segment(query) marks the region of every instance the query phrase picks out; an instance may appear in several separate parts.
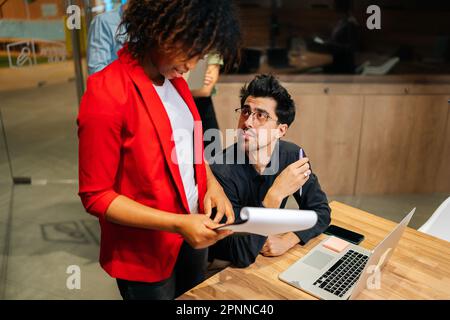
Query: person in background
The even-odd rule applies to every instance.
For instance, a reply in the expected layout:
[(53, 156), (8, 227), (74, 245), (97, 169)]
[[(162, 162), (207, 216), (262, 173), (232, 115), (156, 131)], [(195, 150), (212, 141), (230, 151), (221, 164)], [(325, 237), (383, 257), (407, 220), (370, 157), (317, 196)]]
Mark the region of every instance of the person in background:
[(117, 53), (122, 47), (126, 41), (126, 36), (123, 31), (123, 28), (119, 28), (124, 11), (127, 7), (127, 3), (123, 3), (115, 9), (98, 15), (93, 19), (88, 31), (87, 56), (88, 74), (90, 75), (101, 70), (118, 58)]
[[(234, 222), (232, 206), (204, 159), (203, 143), (200, 117), (187, 84), (182, 75), (195, 67), (199, 59), (210, 52), (216, 52), (231, 62), (239, 47), (228, 44), (240, 43), (240, 29), (231, 0), (130, 0), (121, 24), (130, 41), (119, 51), (119, 58), (88, 78), (87, 89), (82, 99), (77, 120), (79, 143), (79, 195), (85, 210), (99, 219), (101, 230), (100, 265), (116, 281), (123, 299), (173, 299), (204, 280), (207, 262), (207, 247), (229, 235), (230, 231), (216, 230), (222, 217), (227, 216), (227, 222)], [(214, 207), (217, 211), (214, 221), (210, 218)], [(173, 138), (182, 132), (181, 140)]]
[[(288, 196), (293, 196), (298, 205), (299, 209), (316, 211), (319, 220), (314, 227), (308, 230), (293, 232), (265, 237), (260, 235), (236, 233), (218, 242), (209, 248), (209, 260), (213, 262), (208, 269), (212, 270), (230, 263), (238, 267), (246, 267), (253, 263), (259, 254), (266, 256), (280, 256), (297, 244), (304, 245), (311, 239), (322, 233), (330, 223), (330, 209), (326, 195), (322, 190), (317, 177), (312, 171), (308, 158), (299, 159), (300, 146), (280, 139), (284, 136), (295, 117), (295, 105), (286, 89), (271, 75), (259, 75), (241, 89), (241, 106), (235, 110), (240, 116), (238, 122), (238, 142), (217, 155), (211, 165), (211, 169), (227, 195), (233, 206), (236, 220), (239, 220), (240, 210), (245, 207), (285, 208)], [(245, 153), (245, 161), (238, 162), (240, 152)]]
[(360, 27), (356, 19), (352, 14), (352, 0), (335, 0), (335, 4), (336, 12), (341, 15), (341, 18), (334, 27), (330, 39), (325, 42), (324, 45), (325, 49), (333, 55), (333, 63), (324, 67), (325, 73), (338, 74), (351, 74), (355, 73), (356, 64), (355, 63), (355, 57), (356, 53), (359, 49), (360, 43)]
[[(223, 64), (223, 59), (217, 54), (210, 54), (206, 57), (208, 66), (205, 74), (205, 78), (203, 87), (195, 90), (191, 90), (195, 102), (202, 120), (203, 129), (203, 133), (210, 129), (219, 129), (218, 123), (215, 112), (212, 97), (217, 92), (216, 86), (215, 86), (219, 78), (220, 69)], [(212, 143), (216, 144), (215, 150), (222, 150), (221, 141), (216, 141), (212, 140), (204, 140), (205, 147)], [(210, 155), (214, 157), (214, 154)]]

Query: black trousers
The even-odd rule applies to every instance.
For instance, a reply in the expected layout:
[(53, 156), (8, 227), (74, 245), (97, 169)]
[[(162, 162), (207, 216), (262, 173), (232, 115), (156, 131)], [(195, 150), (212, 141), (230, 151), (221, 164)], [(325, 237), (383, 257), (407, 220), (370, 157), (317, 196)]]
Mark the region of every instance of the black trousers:
[(152, 283), (131, 281), (120, 279), (116, 279), (121, 296), (125, 300), (171, 300), (181, 295), (203, 281), (205, 277), (207, 266), (207, 249), (194, 249), (187, 243), (183, 242), (172, 274), (169, 278), (159, 282)]
[[(209, 129), (219, 129), (219, 128), (214, 108), (213, 102), (211, 97), (194, 97), (195, 102), (200, 116), (202, 121), (203, 133)], [(214, 143), (218, 143), (218, 147), (216, 149), (221, 151), (222, 149), (220, 138), (217, 142), (213, 139), (210, 141), (206, 141), (204, 138), (204, 147), (206, 148), (209, 144)], [(211, 155), (214, 156), (214, 154)]]

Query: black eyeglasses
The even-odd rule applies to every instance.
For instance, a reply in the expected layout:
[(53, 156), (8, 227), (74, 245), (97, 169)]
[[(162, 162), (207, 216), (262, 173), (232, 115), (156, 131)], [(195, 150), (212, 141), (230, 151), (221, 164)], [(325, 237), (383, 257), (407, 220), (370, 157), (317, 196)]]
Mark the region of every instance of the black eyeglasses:
[(251, 116), (253, 116), (253, 120), (257, 122), (258, 122), (259, 125), (264, 125), (268, 120), (272, 120), (278, 122), (278, 120), (274, 119), (265, 111), (256, 109), (255, 111), (251, 111), (251, 108), (248, 106), (243, 106), (238, 108), (237, 109), (236, 107), (235, 112), (240, 114), (241, 117), (246, 120)]

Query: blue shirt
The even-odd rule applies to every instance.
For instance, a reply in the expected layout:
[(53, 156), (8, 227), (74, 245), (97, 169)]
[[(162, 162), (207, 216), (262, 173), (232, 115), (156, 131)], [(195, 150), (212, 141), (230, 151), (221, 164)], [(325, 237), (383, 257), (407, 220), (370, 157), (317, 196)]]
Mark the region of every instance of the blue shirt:
[(89, 29), (87, 54), (88, 72), (90, 75), (101, 70), (112, 62), (118, 58), (117, 53), (122, 47), (126, 40), (126, 36), (123, 29), (118, 30), (123, 11), (123, 5), (118, 7), (118, 8), (108, 12), (103, 13), (95, 17), (92, 22)]

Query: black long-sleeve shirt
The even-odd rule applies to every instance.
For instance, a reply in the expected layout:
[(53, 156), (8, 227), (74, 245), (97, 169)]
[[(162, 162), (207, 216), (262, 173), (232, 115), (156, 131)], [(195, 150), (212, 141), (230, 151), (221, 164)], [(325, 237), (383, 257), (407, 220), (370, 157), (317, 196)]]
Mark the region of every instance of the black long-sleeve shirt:
[[(268, 166), (261, 176), (245, 156), (245, 164), (236, 163), (238, 148), (237, 144), (232, 145), (216, 157), (216, 163), (211, 164), (211, 168), (215, 176), (223, 188), (233, 206), (236, 220), (240, 219), (240, 211), (242, 207), (263, 207), (262, 202), (278, 175), (288, 166), (299, 159), (299, 146), (289, 142), (279, 141)], [(209, 248), (209, 260), (218, 259), (229, 261), (237, 267), (245, 267), (253, 263), (261, 250), (267, 238), (259, 235), (236, 233), (221, 240)], [(313, 172), (303, 186), (301, 197), (298, 189), (293, 195), (300, 209), (305, 210), (314, 210), (318, 216), (318, 221), (314, 227), (308, 230), (294, 232), (300, 238), (300, 244), (304, 245), (312, 238), (322, 233), (330, 223), (330, 209), (326, 195), (321, 189), (317, 176)], [(279, 208), (284, 208), (288, 198), (284, 198)], [(278, 163), (278, 170), (275, 169)], [(278, 153), (279, 157), (275, 157)]]

